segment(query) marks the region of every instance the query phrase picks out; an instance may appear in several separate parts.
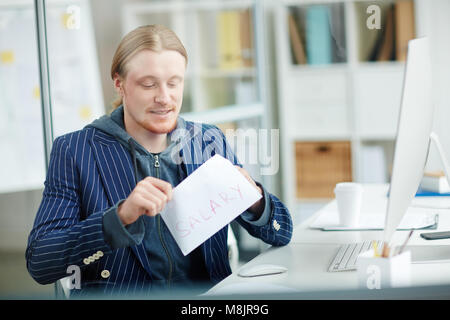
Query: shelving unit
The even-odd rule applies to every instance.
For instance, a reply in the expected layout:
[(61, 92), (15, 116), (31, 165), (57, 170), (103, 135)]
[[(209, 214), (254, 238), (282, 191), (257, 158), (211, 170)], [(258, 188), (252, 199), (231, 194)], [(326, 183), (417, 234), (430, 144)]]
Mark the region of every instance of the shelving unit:
[[(317, 187), (297, 183), (306, 178), (297, 169), (298, 143), (315, 142), (318, 150), (331, 141), (340, 141), (349, 143), (352, 155), (347, 159), (350, 170), (349, 180), (360, 182), (388, 182), (393, 153), (402, 88), (402, 83), (405, 64), (403, 58), (396, 60), (400, 55), (391, 44), (392, 39), (400, 37), (400, 32), (403, 40), (396, 39), (398, 46), (414, 30), (415, 16), (411, 15), (398, 24), (405, 28), (400, 31), (390, 26), (387, 17), (389, 8), (398, 6), (397, 1), (363, 1), (346, 0), (336, 1), (292, 0), (279, 2), (275, 9), (276, 42), (277, 52), (276, 58), (279, 83), (278, 95), (281, 136), (283, 193), (285, 202), (292, 208), (328, 201), (333, 195), (334, 181), (332, 177), (321, 186), (329, 191), (315, 194), (309, 190)], [(372, 13), (365, 10), (374, 3), (380, 8), (381, 29), (370, 29), (365, 23)], [(328, 17), (324, 26), (309, 25), (311, 16)], [(322, 48), (324, 39), (313, 39), (325, 36), (331, 44), (327, 53), (316, 53)], [(316, 62), (309, 57), (313, 53), (324, 58)], [(328, 162), (324, 161), (324, 168), (316, 167), (317, 172), (326, 170)], [(335, 161), (342, 161), (329, 156), (328, 167)], [(293, 33), (292, 19), (298, 34)], [(373, 48), (366, 50), (370, 40)], [(298, 190), (301, 186), (307, 190)]]

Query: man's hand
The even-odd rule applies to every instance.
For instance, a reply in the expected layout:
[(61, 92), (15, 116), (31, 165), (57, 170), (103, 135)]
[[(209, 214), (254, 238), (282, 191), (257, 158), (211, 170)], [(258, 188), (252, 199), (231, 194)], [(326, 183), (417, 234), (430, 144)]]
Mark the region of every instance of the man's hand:
[[(260, 215), (263, 213), (264, 209), (264, 198), (261, 198), (249, 208), (247, 210), (251, 212)], [(263, 195), (263, 191), (255, 182), (251, 177), (246, 170), (236, 165), (235, 166), (244, 176), (258, 191), (261, 195)]]
[(168, 201), (172, 200), (172, 188), (171, 184), (165, 181), (149, 176), (139, 182), (125, 201), (119, 205), (117, 212), (120, 220), (124, 226), (128, 225), (134, 222), (142, 215), (155, 216), (162, 211)]

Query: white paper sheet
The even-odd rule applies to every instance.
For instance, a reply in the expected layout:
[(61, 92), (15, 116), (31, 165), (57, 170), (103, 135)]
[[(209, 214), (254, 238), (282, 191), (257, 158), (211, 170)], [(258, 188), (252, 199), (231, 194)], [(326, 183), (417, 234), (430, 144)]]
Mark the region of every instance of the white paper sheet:
[(247, 209), (262, 197), (255, 188), (233, 165), (230, 161), (219, 155), (215, 155), (196, 170), (177, 186), (173, 191), (173, 197), (160, 214), (184, 255), (188, 254)]
[[(334, 210), (325, 211), (316, 218), (309, 226), (311, 229), (320, 229), (326, 231), (336, 231), (340, 230), (344, 231), (359, 230), (384, 230), (385, 216), (380, 210), (380, 213), (368, 212), (362, 212), (358, 226), (351, 227), (339, 225), (339, 217), (337, 207), (333, 207)], [(431, 227), (437, 223), (437, 219), (435, 210), (425, 210), (418, 208), (410, 207), (396, 230), (421, 229)]]

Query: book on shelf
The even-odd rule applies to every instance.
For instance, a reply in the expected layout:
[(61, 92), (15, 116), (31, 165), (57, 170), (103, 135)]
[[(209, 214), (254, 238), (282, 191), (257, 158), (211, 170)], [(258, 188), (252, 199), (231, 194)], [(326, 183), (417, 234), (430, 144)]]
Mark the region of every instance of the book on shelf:
[(223, 11), (219, 13), (218, 20), (218, 28), (219, 68), (224, 70), (240, 68), (242, 64), (240, 37), (240, 21), (238, 13), (235, 11)]
[(404, 0), (402, 1), (397, 1), (395, 4), (395, 25), (396, 47), (396, 60), (401, 61), (406, 61), (407, 49), (408, 45), (408, 41), (415, 38), (414, 6), (413, 1), (409, 0)]
[(387, 10), (385, 14), (385, 20), (383, 32), (381, 33), (381, 37), (375, 52), (376, 56), (374, 58), (375, 61), (386, 61), (395, 60), (395, 44), (394, 29), (395, 25), (394, 19), (395, 15), (394, 14), (395, 8), (392, 4)]
[(217, 19), (217, 32), (219, 59), (218, 68), (224, 70), (228, 70), (237, 69), (245, 67), (249, 67), (253, 65), (253, 32), (251, 14), (249, 10), (228, 10), (219, 13)]
[(325, 5), (314, 5), (306, 8), (306, 51), (308, 64), (314, 65), (319, 64), (330, 64), (332, 60), (331, 36), (330, 31), (330, 8)]
[(308, 64), (312, 65), (319, 64), (327, 64), (343, 62), (347, 60), (344, 8), (343, 4), (311, 5), (290, 7), (287, 15), (287, 19), (292, 58), (293, 64)]
[[(408, 43), (409, 40), (415, 38), (414, 9), (414, 2), (411, 0), (400, 0), (393, 3), (374, 2), (360, 3), (356, 3), (355, 5), (358, 22), (360, 26), (359, 31), (359, 56), (362, 61), (405, 61)], [(367, 7), (372, 4), (375, 4), (381, 8), (381, 16), (382, 18), (381, 29), (370, 29), (366, 27), (367, 11)]]
[(376, 42), (380, 42), (383, 29), (371, 28), (367, 27), (367, 21), (368, 17), (367, 8), (371, 5), (375, 4), (379, 7), (381, 12), (382, 12), (381, 16), (384, 17), (384, 12), (386, 12), (387, 7), (389, 4), (382, 2), (374, 3), (376, 2), (354, 2), (357, 25), (360, 27), (357, 29), (359, 35), (358, 40), (359, 43), (358, 50), (359, 61), (368, 61), (375, 60), (373, 53), (376, 49), (377, 45), (380, 45)]
[(295, 19), (291, 13), (288, 13), (288, 23), (291, 46), (293, 53), (294, 62), (297, 64), (306, 64), (306, 58), (305, 51), (301, 36), (296, 22)]
[(253, 30), (253, 24), (252, 17), (251, 13), (249, 9), (239, 12), (240, 26), (240, 38), (242, 63), (244, 67), (253, 67), (253, 39), (254, 35)]
[(438, 171), (436, 172), (425, 172), (420, 185), (420, 189), (437, 193), (449, 193), (450, 191), (450, 187), (448, 183), (448, 181), (443, 171)]
[(347, 61), (346, 42), (345, 17), (344, 7), (343, 3), (335, 3), (330, 5), (330, 26), (332, 49), (332, 59), (333, 63), (338, 63)]

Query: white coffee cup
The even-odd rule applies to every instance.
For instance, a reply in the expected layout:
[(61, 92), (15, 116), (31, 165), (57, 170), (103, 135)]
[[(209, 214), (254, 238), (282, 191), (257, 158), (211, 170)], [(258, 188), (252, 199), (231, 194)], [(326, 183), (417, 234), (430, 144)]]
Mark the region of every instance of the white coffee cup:
[(342, 226), (348, 226), (350, 227), (357, 226), (359, 222), (362, 201), (362, 197), (363, 189), (361, 184), (350, 182), (343, 182), (336, 184), (334, 191), (335, 192), (339, 215), (339, 224)]

